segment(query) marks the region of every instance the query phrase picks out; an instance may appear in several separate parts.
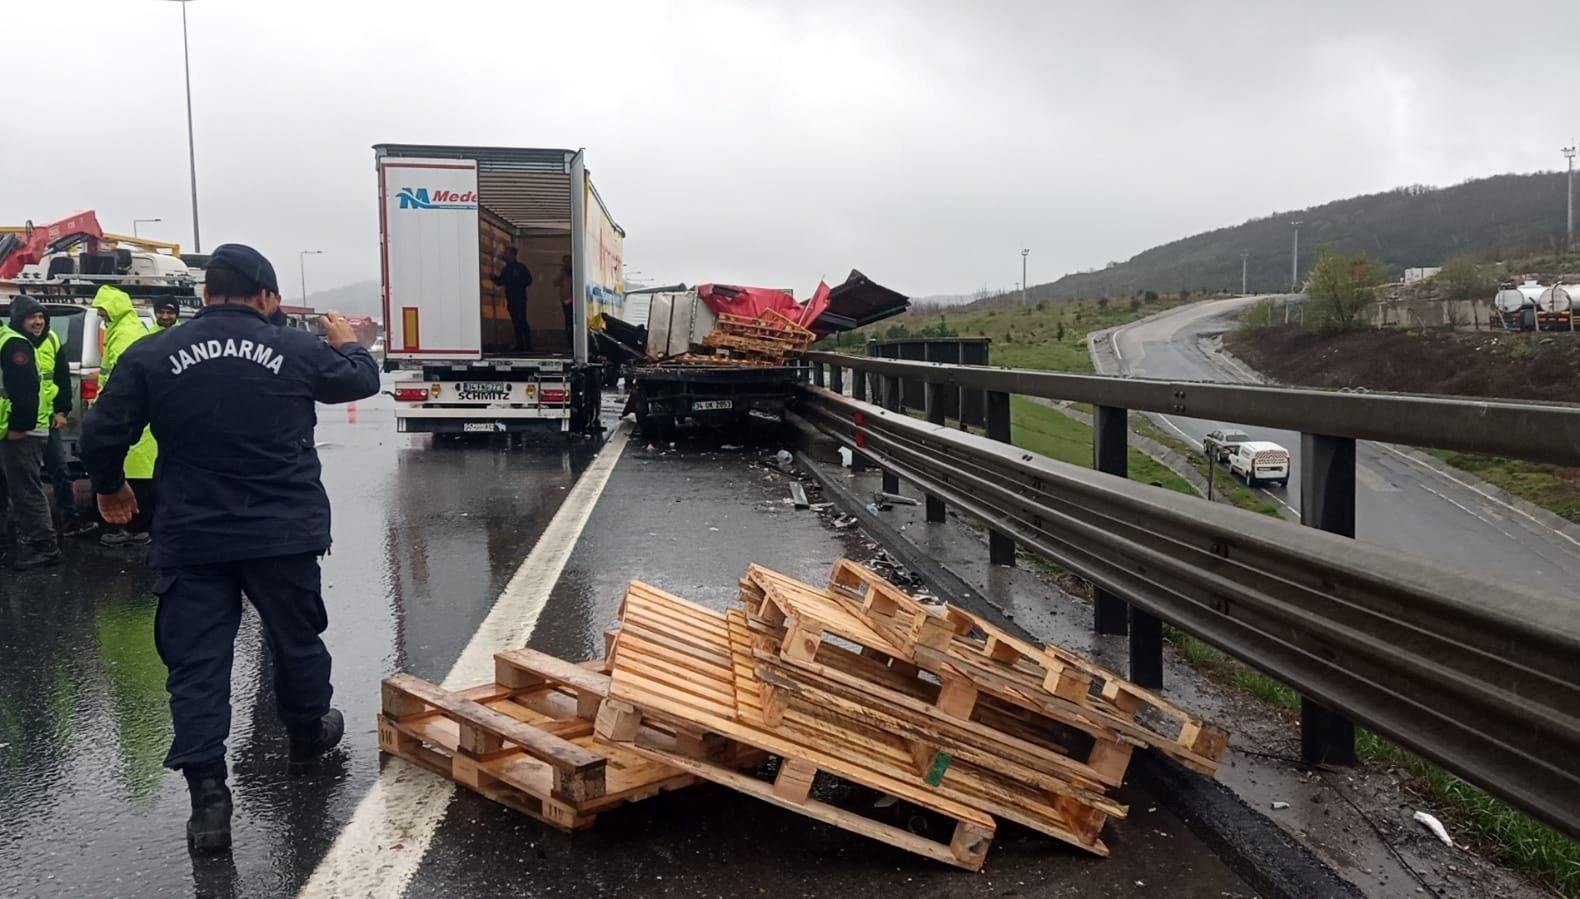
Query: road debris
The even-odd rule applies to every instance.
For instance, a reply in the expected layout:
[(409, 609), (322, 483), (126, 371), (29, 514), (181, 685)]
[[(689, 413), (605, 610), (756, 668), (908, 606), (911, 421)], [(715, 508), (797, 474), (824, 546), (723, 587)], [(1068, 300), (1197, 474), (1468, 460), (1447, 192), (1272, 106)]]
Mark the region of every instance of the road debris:
[(789, 487), (792, 503), (797, 510), (803, 510), (811, 508), (807, 497), (804, 485), (798, 481), (791, 481)]
[(1422, 811), (1416, 811), (1413, 816), (1413, 820), (1420, 823), (1430, 830), (1440, 841), (1449, 847), (1453, 847), (1454, 843), (1441, 821), (1432, 814)]
[[(1010, 820), (1100, 856), (1109, 852), (1100, 835), (1107, 819), (1128, 813), (1108, 792), (1123, 782), (1133, 748), (1150, 747), (1199, 771), (1212, 774), (1227, 743), (1226, 733), (1061, 647), (1028, 643), (957, 607), (924, 604), (872, 568), (841, 558), (826, 584), (809, 584), (753, 564), (739, 582), (739, 602), (720, 612), (635, 580), (626, 589), (619, 628), (605, 634), (605, 658), (574, 664), (526, 649), (496, 654), (495, 682), (455, 693), (404, 673), (384, 680), (380, 748), (444, 775), (496, 801), (566, 830), (590, 826), (597, 814), (617, 805), (705, 780), (882, 842), (969, 870), (980, 870), (1000, 819)], [(911, 825), (867, 814), (849, 800), (837, 807), (811, 794), (818, 778), (882, 793), (872, 809), (905, 802)], [(954, 822), (940, 832), (922, 810)]]
[(919, 501), (913, 498), (901, 495), (879, 491), (874, 493), (873, 497), (874, 501), (885, 507), (896, 505), (916, 506), (920, 505)]
[(1291, 807), (1291, 803), (1284, 801), (1271, 801), (1271, 810), (1284, 810)]

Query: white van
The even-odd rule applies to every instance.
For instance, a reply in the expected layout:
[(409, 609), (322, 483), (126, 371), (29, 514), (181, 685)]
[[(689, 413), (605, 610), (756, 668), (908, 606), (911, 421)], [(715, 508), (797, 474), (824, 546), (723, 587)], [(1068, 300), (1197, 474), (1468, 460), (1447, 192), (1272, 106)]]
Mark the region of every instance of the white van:
[(1248, 486), (1255, 487), (1264, 483), (1277, 482), (1280, 487), (1287, 486), (1289, 475), (1290, 453), (1278, 444), (1266, 441), (1247, 441), (1239, 444), (1230, 460), (1230, 468), (1232, 473), (1240, 476)]

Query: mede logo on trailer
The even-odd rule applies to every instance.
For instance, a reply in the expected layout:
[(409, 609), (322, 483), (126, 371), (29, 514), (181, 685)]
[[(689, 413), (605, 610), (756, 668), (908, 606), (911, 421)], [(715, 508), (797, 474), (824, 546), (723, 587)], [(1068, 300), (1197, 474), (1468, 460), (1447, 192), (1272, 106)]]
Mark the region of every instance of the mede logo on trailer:
[(399, 209), (436, 209), (463, 210), (476, 209), (478, 202), (478, 197), (475, 191), (458, 192), (446, 189), (437, 189), (402, 187), (398, 190)]

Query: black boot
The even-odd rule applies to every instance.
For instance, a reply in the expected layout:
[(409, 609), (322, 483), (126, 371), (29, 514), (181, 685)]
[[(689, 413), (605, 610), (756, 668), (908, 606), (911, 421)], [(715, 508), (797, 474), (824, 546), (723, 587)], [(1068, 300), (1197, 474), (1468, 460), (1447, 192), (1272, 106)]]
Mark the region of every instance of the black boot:
[(187, 840), (190, 851), (202, 853), (225, 851), (231, 846), (230, 822), (233, 808), (231, 796), (225, 781), (226, 774), (223, 762), (214, 765), (185, 769), (183, 773), (188, 782), (192, 812), (187, 825)]
[(295, 770), (307, 767), (320, 758), (339, 743), (344, 733), (344, 721), (342, 713), (337, 709), (331, 708), (319, 721), (316, 727), (300, 733), (291, 732), (289, 757), (290, 767)]
[(13, 563), (13, 570), (22, 571), (37, 569), (61, 563), (61, 552), (53, 540), (35, 544), (23, 543), (19, 544)]

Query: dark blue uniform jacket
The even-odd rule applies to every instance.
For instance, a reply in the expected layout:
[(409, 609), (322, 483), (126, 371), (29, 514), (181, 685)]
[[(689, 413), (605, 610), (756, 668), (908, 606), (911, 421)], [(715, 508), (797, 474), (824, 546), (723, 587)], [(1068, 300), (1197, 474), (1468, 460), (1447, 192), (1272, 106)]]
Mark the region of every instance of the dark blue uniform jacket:
[(98, 493), (113, 493), (124, 483), (123, 460), (147, 425), (159, 444), (154, 483), (157, 499), (150, 564), (158, 569), (327, 551), (330, 545), (330, 505), (320, 479), (321, 466), (314, 447), (315, 404), (348, 402), (368, 397), (380, 390), (379, 365), (366, 349), (352, 342), (337, 350), (307, 332), (273, 325), (249, 305), (209, 305), (187, 324), (142, 338), (124, 352), (104, 393), (85, 416), (80, 444), (82, 460)]

